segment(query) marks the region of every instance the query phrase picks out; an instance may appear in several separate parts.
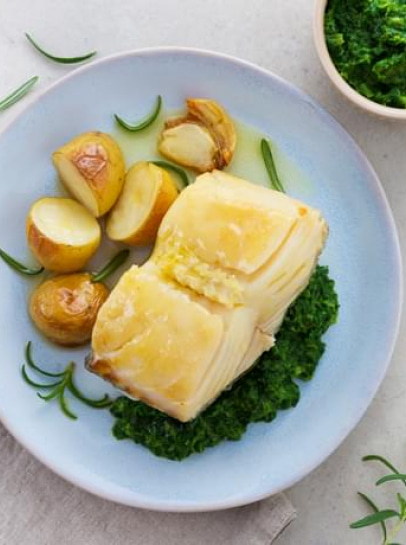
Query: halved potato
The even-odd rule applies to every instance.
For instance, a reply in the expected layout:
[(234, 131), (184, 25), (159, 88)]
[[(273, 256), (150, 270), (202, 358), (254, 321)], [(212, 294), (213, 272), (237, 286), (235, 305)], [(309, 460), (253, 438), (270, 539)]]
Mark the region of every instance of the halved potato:
[(97, 221), (84, 206), (69, 198), (46, 197), (38, 200), (32, 206), (26, 219), (26, 234), (29, 247), (42, 266), (49, 270), (56, 272), (73, 272), (82, 269), (98, 248), (101, 238), (101, 230)]
[(194, 169), (199, 172), (205, 172), (223, 168), (231, 162), (236, 146), (236, 135), (234, 123), (222, 106), (213, 100), (205, 99), (189, 98), (187, 102), (188, 111), (186, 116), (168, 120), (163, 131), (160, 136), (158, 147), (160, 152), (168, 158), (184, 166)]
[(57, 276), (44, 282), (34, 290), (29, 303), (29, 313), (34, 323), (41, 332), (52, 341), (58, 344), (68, 346), (81, 345), (90, 340), (93, 327), (97, 317), (98, 311), (109, 295), (109, 291), (104, 284), (91, 281), (91, 276), (86, 273)]
[(135, 245), (145, 245), (152, 244), (155, 240), (158, 229), (163, 217), (178, 195), (178, 190), (174, 181), (167, 171), (148, 162), (139, 162), (132, 166), (127, 173), (123, 190), (116, 204), (108, 216), (106, 227), (106, 232), (110, 239)]
[(124, 182), (125, 172), (125, 165), (122, 153), (118, 145), (112, 137), (107, 134), (99, 132), (89, 132), (78, 136), (53, 153), (53, 161), (61, 179), (68, 191), (96, 217), (100, 217), (110, 210), (116, 201), (121, 191)]

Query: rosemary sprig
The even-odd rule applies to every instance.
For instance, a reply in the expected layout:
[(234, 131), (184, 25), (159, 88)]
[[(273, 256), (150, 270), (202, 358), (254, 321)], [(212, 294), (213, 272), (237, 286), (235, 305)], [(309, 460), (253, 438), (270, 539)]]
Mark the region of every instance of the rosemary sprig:
[(13, 105), (25, 96), (38, 81), (40, 77), (34, 76), (28, 80), (6, 97), (0, 100), (0, 111), (5, 110)]
[[(67, 390), (77, 399), (83, 403), (93, 408), (102, 409), (109, 407), (112, 401), (106, 393), (102, 398), (94, 400), (89, 398), (83, 394), (74, 382), (75, 363), (71, 362), (67, 365), (64, 371), (57, 373), (50, 372), (43, 369), (36, 364), (33, 359), (31, 349), (32, 345), (30, 340), (26, 345), (25, 354), (25, 363), (21, 368), (21, 374), (26, 383), (35, 388), (41, 389), (50, 390), (48, 394), (36, 393), (43, 401), (49, 401), (56, 398), (62, 411), (69, 419), (77, 420), (77, 415), (73, 413), (65, 396)], [(41, 375), (45, 377), (57, 377), (61, 379), (51, 383), (40, 383), (35, 381), (28, 375), (26, 366), (27, 366)]]
[(93, 51), (87, 54), (81, 56), (71, 57), (61, 57), (53, 55), (44, 50), (32, 37), (29, 33), (24, 33), (27, 39), (34, 48), (44, 56), (49, 59), (57, 63), (64, 64), (74, 64), (81, 63), (93, 57), (97, 54), (97, 51)]
[(99, 272), (92, 274), (92, 282), (100, 282), (104, 280), (118, 269), (128, 259), (130, 252), (127, 248), (117, 253)]
[(262, 155), (265, 165), (271, 184), (272, 188), (276, 190), (281, 192), (285, 192), (283, 185), (278, 175), (272, 153), (271, 147), (269, 143), (266, 139), (261, 139), (261, 151)]
[(160, 112), (162, 105), (162, 98), (159, 94), (156, 99), (156, 102), (151, 112), (141, 121), (137, 122), (133, 124), (127, 122), (115, 113), (114, 116), (117, 122), (120, 126), (128, 131), (133, 132), (139, 132), (152, 125), (152, 124), (157, 118)]
[(151, 163), (157, 166), (170, 171), (174, 172), (181, 180), (184, 188), (188, 186), (191, 183), (185, 171), (181, 168), (169, 162), (161, 160), (157, 160), (155, 161), (151, 161)]
[[(376, 505), (369, 497), (362, 493), (358, 492), (359, 496), (371, 507), (373, 514), (367, 516), (351, 524), (349, 528), (358, 529), (377, 524), (380, 524), (383, 538), (382, 545), (399, 545), (398, 543), (394, 543), (393, 540), (406, 522), (406, 499), (398, 492), (396, 497), (399, 508), (398, 510), (392, 509), (386, 509), (380, 510)], [(382, 456), (376, 455), (368, 455), (363, 458), (364, 462), (372, 461), (376, 461), (382, 464), (393, 472), (383, 477), (374, 484), (379, 486), (385, 483), (396, 481), (401, 481), (406, 487), (406, 474), (399, 472), (397, 468)], [(398, 519), (389, 533), (385, 522), (391, 519)]]
[(6, 263), (13, 269), (19, 273), (28, 276), (35, 276), (41, 274), (44, 270), (43, 266), (35, 269), (28, 267), (16, 260), (0, 248), (0, 258)]

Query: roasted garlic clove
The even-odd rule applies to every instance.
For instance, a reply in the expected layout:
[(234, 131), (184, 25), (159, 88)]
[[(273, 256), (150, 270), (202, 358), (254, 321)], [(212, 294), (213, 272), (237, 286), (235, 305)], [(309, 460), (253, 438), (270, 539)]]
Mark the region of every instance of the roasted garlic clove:
[(165, 156), (171, 160), (182, 165), (196, 170), (200, 172), (210, 171), (216, 168), (217, 146), (209, 131), (205, 127), (193, 123), (185, 122), (173, 127), (165, 129), (162, 134), (159, 146), (159, 151)]
[(200, 172), (205, 172), (223, 168), (229, 164), (234, 154), (236, 143), (236, 135), (233, 122), (224, 109), (215, 101), (207, 99), (187, 99), (188, 112), (185, 117), (168, 120), (160, 137), (159, 150), (163, 155), (175, 162)]
[(221, 169), (228, 165), (232, 160), (236, 145), (236, 134), (234, 124), (232, 120), (224, 109), (216, 101), (205, 99), (187, 99), (187, 105), (190, 118), (195, 118), (206, 126), (215, 137), (218, 147), (219, 155), (218, 160), (217, 169)]

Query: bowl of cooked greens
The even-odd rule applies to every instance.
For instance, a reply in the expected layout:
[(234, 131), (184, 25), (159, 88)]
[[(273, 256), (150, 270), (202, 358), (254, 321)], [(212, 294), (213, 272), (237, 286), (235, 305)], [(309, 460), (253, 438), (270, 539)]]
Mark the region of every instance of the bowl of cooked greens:
[(268, 72), (237, 59), (201, 51), (167, 48), (124, 53), (83, 67), (40, 94), (0, 136), (0, 274), (2, 349), (2, 379), (0, 383), (0, 419), (15, 437), (42, 462), (68, 480), (99, 496), (133, 506), (170, 511), (214, 510), (246, 504), (278, 492), (305, 476), (333, 452), (362, 416), (385, 374), (397, 334), (402, 296), (401, 263), (396, 228), (379, 180), (351, 137), (312, 99)]
[(406, 3), (393, 0), (383, 2), (376, 0), (317, 0), (314, 22), (314, 33), (316, 48), (324, 70), (338, 90), (352, 102), (363, 109), (386, 118), (399, 119), (406, 119), (406, 35), (405, 31), (406, 17)]

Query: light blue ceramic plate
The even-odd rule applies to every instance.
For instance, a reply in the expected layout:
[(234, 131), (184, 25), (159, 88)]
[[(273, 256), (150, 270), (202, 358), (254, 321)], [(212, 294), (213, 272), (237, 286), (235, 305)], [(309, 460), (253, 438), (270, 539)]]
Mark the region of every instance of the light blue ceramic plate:
[[(21, 379), (20, 372), (25, 341), (32, 338), (39, 361), (50, 362), (82, 361), (86, 350), (64, 351), (44, 343), (26, 316), (26, 297), (34, 282), (21, 278), (0, 262), (1, 292), (0, 320), (1, 344), (0, 418), (7, 428), (32, 454), (64, 478), (93, 493), (124, 504), (160, 510), (181, 511), (211, 510), (246, 504), (283, 490), (308, 474), (334, 451), (361, 418), (381, 383), (389, 363), (397, 333), (402, 300), (401, 263), (395, 225), (381, 185), (364, 155), (340, 125), (309, 97), (273, 75), (245, 62), (211, 53), (178, 49), (158, 49), (118, 55), (79, 69), (44, 92), (0, 135), (0, 246), (17, 256), (29, 259), (25, 244), (24, 221), (31, 202), (42, 195), (60, 193), (50, 159), (53, 150), (76, 134), (93, 129), (113, 131), (112, 113), (117, 112), (136, 119), (160, 92), (168, 107), (181, 107), (185, 96), (208, 96), (220, 100), (234, 117), (269, 135), (278, 146), (280, 157), (288, 157), (301, 176), (287, 180), (289, 193), (322, 210), (330, 225), (330, 238), (323, 257), (336, 281), (341, 304), (340, 321), (327, 335), (327, 350), (313, 381), (301, 387), (302, 398), (297, 408), (280, 414), (272, 424), (253, 424), (240, 442), (224, 444), (179, 463), (160, 459), (130, 442), (116, 442), (111, 436), (112, 419), (107, 411), (98, 412), (72, 402), (80, 420), (73, 422), (62, 416), (56, 404), (44, 404)], [(90, 393), (102, 393), (108, 389), (102, 381), (81, 370), (79, 380)]]

